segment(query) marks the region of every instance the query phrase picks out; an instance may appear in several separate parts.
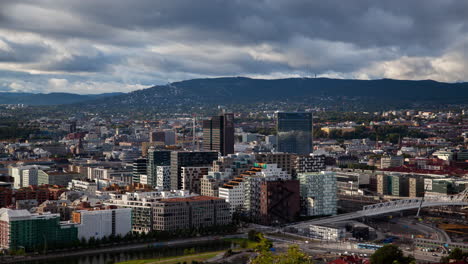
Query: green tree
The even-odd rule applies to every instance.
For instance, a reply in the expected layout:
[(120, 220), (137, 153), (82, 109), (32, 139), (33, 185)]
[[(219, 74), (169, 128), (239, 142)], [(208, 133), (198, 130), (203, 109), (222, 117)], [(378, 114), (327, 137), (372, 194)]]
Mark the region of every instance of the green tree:
[(468, 259), (468, 252), (466, 252), (464, 253), (461, 249), (457, 248), (454, 248), (450, 253), (450, 254), (444, 257), (442, 257), (440, 261), (443, 263), (450, 263), (450, 260), (454, 260), (458, 261), (466, 259)]
[(265, 250), (261, 251), (257, 257), (251, 262), (254, 264), (312, 264), (313, 262), (310, 256), (305, 253), (296, 245), (293, 245), (288, 248), (287, 252), (281, 254), (275, 255), (269, 250)]
[(258, 233), (257, 236), (259, 238), (258, 242), (259, 241), (256, 247), (256, 251), (259, 252), (269, 251), (272, 247), (273, 245), (271, 241), (265, 238), (263, 234), (262, 233)]
[(239, 244), (241, 248), (247, 248), (248, 246), (248, 241), (246, 240), (241, 240)]
[(277, 263), (286, 264), (312, 264), (313, 262), (310, 256), (305, 253), (302, 251), (300, 249), (297, 245), (293, 245), (288, 248), (288, 249), (286, 253), (280, 254), (277, 258)]
[(248, 233), (248, 239), (251, 241), (259, 242), (259, 239), (257, 235), (258, 235), (258, 232), (254, 230), (250, 230)]
[(414, 262), (415, 261), (413, 256), (407, 256), (409, 257), (404, 256), (404, 255), (401, 249), (400, 249), (395, 245), (386, 245), (381, 248), (380, 248), (373, 254), (371, 256), (370, 261), (371, 259), (371, 264), (392, 264), (396, 263), (401, 264), (409, 264)]

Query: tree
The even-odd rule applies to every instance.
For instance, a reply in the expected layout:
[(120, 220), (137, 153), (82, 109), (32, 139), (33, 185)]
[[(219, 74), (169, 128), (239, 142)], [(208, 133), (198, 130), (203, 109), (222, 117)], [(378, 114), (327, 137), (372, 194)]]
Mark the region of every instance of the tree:
[(403, 252), (395, 245), (386, 245), (380, 248), (373, 254), (371, 256), (370, 261), (371, 259), (371, 264), (392, 264), (396, 263), (401, 264), (409, 264), (414, 262), (415, 260), (413, 256), (407, 256), (409, 257), (404, 256)]
[(259, 240), (258, 235), (257, 237), (258, 232), (254, 230), (250, 230), (248, 233), (248, 239), (251, 241), (259, 242)]
[(264, 251), (260, 252), (258, 256), (252, 261), (252, 264), (272, 264), (270, 263), (277, 264), (312, 264), (313, 262), (310, 256), (305, 253), (296, 245), (293, 245), (288, 248), (287, 252), (281, 254), (275, 255), (269, 250)]
[(88, 243), (85, 237), (82, 237), (80, 241), (80, 245), (83, 247), (87, 247), (87, 243)]
[(263, 234), (262, 233), (258, 233), (257, 236), (259, 238), (258, 242), (259, 241), (256, 247), (256, 251), (259, 252), (269, 251), (272, 247), (273, 245), (271, 241), (265, 238)]
[(458, 261), (466, 259), (468, 259), (468, 252), (464, 253), (461, 249), (457, 248), (456, 248), (452, 250), (448, 256), (442, 257), (440, 261), (443, 263), (450, 263), (450, 260), (454, 260)]
[(241, 248), (247, 248), (248, 246), (248, 241), (246, 240), (241, 240), (239, 244)]
[(290, 263), (307, 264), (312, 264), (313, 262), (310, 256), (305, 253), (302, 251), (300, 249), (297, 245), (293, 245), (288, 248), (287, 252), (279, 255), (277, 259), (278, 259), (278, 263), (282, 263), (286, 264)]

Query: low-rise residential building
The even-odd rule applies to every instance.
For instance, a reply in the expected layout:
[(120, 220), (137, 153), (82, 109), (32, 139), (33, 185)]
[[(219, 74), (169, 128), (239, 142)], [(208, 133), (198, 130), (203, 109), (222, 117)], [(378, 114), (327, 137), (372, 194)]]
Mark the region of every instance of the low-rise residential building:
[(345, 238), (346, 233), (346, 229), (342, 226), (332, 225), (322, 224), (324, 225), (310, 225), (309, 231), (309, 235), (313, 238), (324, 240), (333, 241), (338, 241), (344, 238)]
[(118, 208), (132, 208), (132, 231), (143, 233), (149, 232), (153, 230), (153, 214), (152, 210), (154, 203), (162, 199), (167, 198), (181, 197), (182, 198), (191, 197), (188, 191), (167, 191), (157, 190), (159, 191), (145, 192), (128, 192), (124, 194), (110, 194), (111, 198), (103, 204), (119, 207)]
[(38, 173), (38, 185), (53, 185), (64, 186), (68, 186), (68, 183), (72, 181), (74, 179), (78, 179), (82, 178), (82, 175), (78, 173), (73, 172), (53, 171), (49, 171), (39, 170)]
[(85, 192), (94, 194), (97, 190), (98, 190), (96, 182), (88, 180), (80, 180), (74, 179), (69, 182), (68, 187), (69, 190)]
[(231, 216), (229, 206), (229, 204), (221, 198), (205, 196), (193, 196), (191, 197), (177, 198), (163, 199), (155, 203), (153, 208), (154, 230), (170, 231), (217, 226), (227, 225), (231, 223)]
[(398, 167), (402, 166), (404, 164), (404, 160), (403, 156), (385, 156), (381, 158), (381, 162), (380, 167), (381, 169), (385, 169), (389, 168)]
[(256, 162), (266, 164), (277, 164), (277, 168), (278, 167), (286, 171), (289, 175), (293, 175), (294, 173), (294, 159), (295, 155), (290, 153), (284, 153), (280, 152), (270, 153), (264, 152), (266, 153), (257, 153), (255, 154), (255, 158)]
[(67, 221), (71, 220), (71, 216), (74, 209), (75, 208), (71, 206), (71, 202), (67, 200), (47, 200), (41, 204), (37, 207), (36, 212), (42, 214), (46, 213), (59, 214), (60, 216), (60, 220), (63, 221)]

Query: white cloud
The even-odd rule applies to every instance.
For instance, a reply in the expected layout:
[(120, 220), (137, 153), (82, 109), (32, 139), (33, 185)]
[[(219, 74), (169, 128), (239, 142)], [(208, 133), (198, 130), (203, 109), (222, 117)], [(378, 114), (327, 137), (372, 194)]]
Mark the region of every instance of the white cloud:
[(88, 1), (5, 1), (0, 2), (0, 65), (2, 88), (17, 91), (95, 93), (132, 90), (173, 81), (200, 77), (241, 76), (272, 78), (311, 76), (370, 79), (376, 78), (427, 79), (451, 82), (468, 80), (468, 26), (466, 16), (467, 4), (462, 1), (446, 1), (430, 0), (409, 2), (402, 0), (383, 2), (376, 1), (352, 3), (337, 1), (278, 0), (254, 2), (250, 1), (231, 1), (224, 3), (209, 0), (200, 2), (183, 0), (164, 1), (148, 0), (133, 2), (114, 0)]

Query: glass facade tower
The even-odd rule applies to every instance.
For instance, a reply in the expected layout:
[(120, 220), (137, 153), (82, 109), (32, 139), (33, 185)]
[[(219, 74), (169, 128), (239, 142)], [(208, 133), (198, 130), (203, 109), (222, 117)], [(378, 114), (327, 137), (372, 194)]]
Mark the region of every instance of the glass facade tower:
[(280, 152), (300, 154), (307, 154), (312, 153), (312, 113), (283, 113), (279, 112), (277, 115), (277, 150)]

